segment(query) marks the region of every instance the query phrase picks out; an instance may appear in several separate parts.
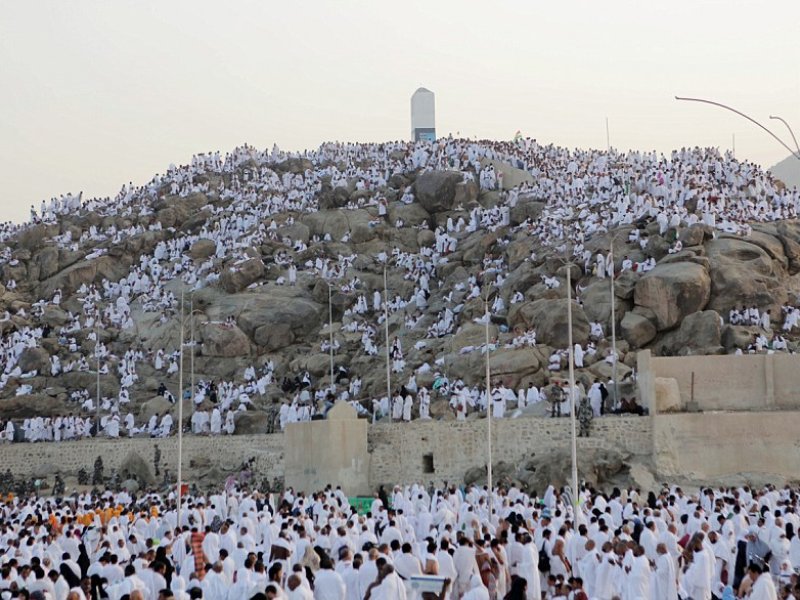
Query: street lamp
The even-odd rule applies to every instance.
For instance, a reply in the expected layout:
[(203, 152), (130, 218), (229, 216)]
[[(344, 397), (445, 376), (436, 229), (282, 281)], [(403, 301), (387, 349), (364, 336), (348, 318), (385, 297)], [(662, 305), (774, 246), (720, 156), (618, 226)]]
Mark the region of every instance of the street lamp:
[(785, 126), (791, 135), (795, 145), (797, 149), (798, 154), (800, 155), (800, 146), (791, 127), (786, 120), (781, 117), (777, 116), (770, 115), (769, 119), (777, 120), (781, 121)]
[(330, 380), (331, 390), (334, 386), (334, 341), (333, 330), (332, 307), (332, 287), (330, 282), (326, 281), (328, 288), (329, 321), (329, 343), (330, 365)]
[(178, 453), (177, 476), (177, 527), (180, 531), (181, 523), (182, 483), (182, 447), (183, 437), (182, 433), (183, 409), (183, 365), (184, 335), (185, 322), (184, 309), (184, 290), (181, 286), (180, 317), (180, 333), (179, 356), (179, 379), (178, 402)]
[(484, 315), (485, 325), (485, 377), (487, 412), (487, 451), (488, 455), (487, 470), (487, 479), (489, 498), (489, 519), (491, 523), (493, 504), (493, 478), (492, 455), (492, 406), (491, 385), (490, 362), (490, 339), (489, 332), (490, 314), (488, 306), (488, 299), (489, 293), (488, 286), (488, 282), (483, 282), (487, 289), (484, 299), (484, 305), (485, 311)]
[(571, 470), (573, 490), (573, 503), (574, 517), (576, 524), (578, 521), (578, 502), (579, 494), (578, 485), (577, 452), (576, 411), (576, 404), (575, 399), (576, 391), (574, 369), (573, 321), (572, 318), (572, 293), (571, 268), (574, 263), (567, 263), (568, 337), (569, 393), (570, 391), (570, 414), (571, 436)]
[[(697, 102), (719, 107), (734, 113), (748, 120), (765, 131), (779, 143), (790, 152), (791, 155), (800, 161), (800, 147), (796, 150), (791, 149), (787, 144), (768, 128), (751, 117), (740, 111), (724, 104), (709, 100), (696, 98), (683, 97), (675, 96), (675, 100)], [(787, 126), (794, 139), (794, 134), (786, 121), (779, 117), (775, 117), (771, 116), (770, 118), (782, 121)], [(797, 147), (797, 140), (795, 139), (795, 144)]]
[(576, 390), (574, 368), (573, 321), (572, 314), (572, 288), (571, 269), (576, 263), (570, 258), (572, 251), (568, 243), (565, 243), (565, 256), (561, 261), (567, 268), (567, 294), (568, 342), (568, 366), (570, 410), (571, 444), (571, 479), (573, 491), (572, 498), (575, 523), (579, 518), (578, 512), (579, 508), (578, 474), (577, 463), (577, 435), (576, 412)]

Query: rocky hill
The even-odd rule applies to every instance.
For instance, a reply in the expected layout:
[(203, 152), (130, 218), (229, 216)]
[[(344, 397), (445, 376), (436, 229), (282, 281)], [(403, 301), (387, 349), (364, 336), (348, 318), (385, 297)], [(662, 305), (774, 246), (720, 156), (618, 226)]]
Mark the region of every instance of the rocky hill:
[(793, 156), (790, 156), (776, 164), (770, 168), (770, 172), (778, 179), (786, 185), (790, 187), (800, 187), (800, 160)]
[[(0, 238), (0, 307), (4, 370), (0, 385), (0, 419), (78, 414), (96, 391), (96, 352), (102, 354), (100, 382), (104, 413), (133, 414), (138, 427), (153, 415), (175, 410), (159, 386), (178, 396), (178, 373), (168, 367), (180, 341), (182, 293), (185, 339), (194, 331), (197, 343), (186, 348), (184, 387), (189, 389), (192, 363), (200, 408), (212, 407), (211, 389), (234, 410), (237, 432), (273, 430), (279, 404), (295, 396), (280, 384), (307, 371), (314, 391), (328, 385), (329, 309), (333, 319), (334, 363), (349, 370), (339, 381), (338, 394), (356, 377), (362, 381), (356, 397), (370, 411), (371, 400), (387, 393), (383, 308), (374, 311), (375, 291), (383, 295), (386, 272), (390, 339), (398, 338), (404, 356), (392, 374), (393, 390), (414, 376), (419, 387), (432, 388), (437, 378), (479, 386), (483, 378), (484, 297), (491, 308), (491, 369), (494, 381), (517, 391), (565, 373), (567, 340), (567, 268), (573, 284), (573, 337), (588, 352), (576, 374), (583, 382), (611, 378), (611, 278), (600, 276), (613, 239), (617, 345), (620, 379), (629, 375), (638, 349), (649, 348), (657, 355), (745, 352), (762, 333), (770, 346), (784, 324), (784, 305), (796, 306), (800, 286), (800, 224), (795, 219), (798, 193), (773, 184), (769, 174), (711, 150), (684, 150), (669, 157), (566, 150), (525, 140), (515, 144), (442, 139), (434, 144), (330, 144), (308, 153), (261, 152), (245, 145), (224, 157), (204, 154), (110, 200), (61, 197), (40, 209), (33, 223), (6, 227)], [(482, 167), (489, 159), (530, 173), (533, 182), (505, 190), (498, 171)], [(770, 312), (770, 327), (729, 324), (729, 311), (744, 306)], [(435, 398), (431, 416), (451, 419), (446, 398)], [(797, 349), (794, 331), (786, 335), (786, 352)], [(154, 356), (163, 348), (163, 365)]]

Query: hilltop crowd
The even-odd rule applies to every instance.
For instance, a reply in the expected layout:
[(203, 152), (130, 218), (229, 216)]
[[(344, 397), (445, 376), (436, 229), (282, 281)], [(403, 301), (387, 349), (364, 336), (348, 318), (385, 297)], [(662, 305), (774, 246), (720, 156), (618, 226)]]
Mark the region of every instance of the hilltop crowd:
[[(81, 194), (60, 196), (31, 209), (31, 224), (3, 224), (0, 241), (16, 239), (33, 226), (72, 222), (91, 213), (101, 219), (82, 229), (65, 226), (47, 242), (92, 262), (107, 256), (110, 249), (166, 230), (169, 234), (138, 256), (127, 275), (113, 281), (101, 276), (72, 290), (58, 288), (28, 306), (19, 303), (0, 318), (0, 394), (23, 397), (60, 384), (68, 374), (96, 372), (116, 378), (118, 392), (99, 398), (102, 421), (96, 424), (97, 398), (90, 386), (69, 386), (70, 403), (59, 418), (34, 418), (6, 426), (4, 437), (21, 427), (29, 440), (64, 439), (101, 432), (112, 437), (128, 434), (168, 435), (175, 429), (173, 413), (140, 415), (127, 408), (133, 398), (145, 398), (144, 379), (158, 380), (158, 395), (172, 403), (185, 392), (197, 407), (189, 427), (193, 432), (233, 433), (237, 414), (253, 409), (279, 387), (289, 396), (280, 411), (280, 423), (309, 419), (339, 399), (354, 403), (361, 413), (403, 420), (430, 417), (430, 400), (444, 391), (413, 384), (414, 377), (429, 376), (448, 383), (445, 397), (459, 419), (487, 407), (482, 387), (460, 383), (441, 361), (409, 363), (408, 346), (418, 350), (481, 319), (504, 318), (512, 306), (526, 299), (523, 291), (509, 289), (510, 262), (505, 252), (487, 253), (477, 271), (452, 287), (444, 287), (440, 274), (463, 240), (476, 231), (496, 232), (501, 250), (521, 233), (535, 241), (526, 260), (537, 261), (547, 252), (572, 259), (581, 268), (585, 283), (618, 277), (626, 271), (646, 272), (655, 266), (645, 224), (657, 223), (660, 236), (672, 233), (670, 255), (683, 251), (675, 231), (700, 223), (716, 234), (750, 235), (752, 224), (796, 218), (800, 192), (783, 188), (757, 166), (711, 149), (683, 149), (667, 155), (637, 152), (572, 151), (526, 138), (509, 143), (445, 138), (434, 142), (367, 144), (329, 143), (312, 152), (294, 153), (243, 146), (223, 156), (218, 151), (195, 156), (189, 165), (170, 167), (143, 186), (125, 185), (116, 197), (84, 199)], [(388, 348), (395, 383), (390, 395), (362, 392), (357, 372), (348, 373), (346, 386), (319, 379), (285, 387), (284, 383), (306, 376), (256, 358), (233, 377), (206, 379), (180, 391), (175, 384), (182, 355), (197, 352), (197, 345), (155, 347), (134, 342), (141, 321), (157, 315), (156, 325), (166, 327), (181, 316), (180, 293), (220, 285), (221, 276), (246, 269), (253, 249), (267, 242), (281, 248), (267, 261), (279, 274), (252, 281), (249, 291), (265, 285), (306, 285), (321, 278), (349, 300), (333, 342), (334, 354), (344, 343), (343, 334), (361, 334), (359, 357), (381, 357)], [(324, 235), (297, 236), (292, 228), (303, 214), (318, 212), (322, 196), (338, 189), (353, 189), (341, 210), (366, 209), (375, 216), (371, 224), (433, 233), (432, 243), (413, 250), (389, 243), (384, 251), (366, 256), (325, 251), (325, 244), (350, 243), (352, 231), (345, 230), (340, 240)], [(400, 184), (410, 172), (453, 170), (485, 192), (497, 191), (496, 203), (454, 208), (456, 214), (437, 226), (426, 220), (413, 225), (389, 216), (388, 188), (400, 186), (395, 201), (407, 206), (418, 201), (413, 186)], [(790, 351), (786, 336), (797, 327), (797, 307), (788, 303), (782, 316), (748, 307), (727, 315), (731, 323), (748, 322), (761, 330), (740, 352)], [(513, 391), (493, 381), (492, 403), (499, 416), (535, 403), (542, 397), (541, 386), (526, 384)], [(378, 270), (384, 265), (414, 285), (406, 296), (367, 287), (355, 272), (366, 263)], [(591, 322), (591, 341), (573, 348), (578, 369), (586, 356), (614, 364), (605, 323)], [(179, 228), (157, 213), (165, 198), (188, 203), (202, 201), (191, 207), (205, 219), (196, 229)], [(21, 261), (10, 246), (0, 247), (5, 293), (31, 292), (31, 283), (12, 277)], [(597, 250), (592, 237), (622, 226), (629, 230), (625, 248)], [(511, 224), (511, 211), (526, 198), (542, 199), (541, 213)], [(546, 371), (551, 380), (563, 375), (569, 348), (552, 348)], [(533, 179), (506, 190), (503, 171), (489, 160), (529, 172)], [(20, 360), (29, 349), (46, 349), (50, 364), (27, 370)], [(536, 347), (536, 330), (508, 332), (512, 347)], [(468, 302), (486, 297), (490, 314), (477, 319), (463, 317)], [(236, 328), (237, 314), (223, 314), (218, 320), (196, 317), (197, 324)], [(383, 338), (384, 321), (402, 315), (401, 337)], [(492, 352), (502, 345), (494, 338), (488, 345), (463, 346), (459, 353)], [(540, 276), (546, 289), (558, 289), (565, 281), (554, 272)], [(199, 242), (210, 242), (210, 252), (199, 257), (190, 251)], [(328, 352), (331, 341), (321, 335), (319, 351)], [(582, 377), (584, 397), (595, 376)], [(574, 292), (582, 302), (580, 285)]]

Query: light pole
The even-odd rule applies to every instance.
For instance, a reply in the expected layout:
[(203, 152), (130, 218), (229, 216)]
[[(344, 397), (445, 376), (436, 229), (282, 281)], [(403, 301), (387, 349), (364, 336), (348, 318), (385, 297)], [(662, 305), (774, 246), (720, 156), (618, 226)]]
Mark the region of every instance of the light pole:
[(194, 402), (196, 393), (195, 380), (195, 346), (196, 342), (194, 330), (194, 316), (198, 314), (204, 314), (200, 309), (193, 309), (193, 296), (190, 300), (190, 312), (189, 316), (190, 324), (190, 344), (191, 348), (190, 357), (190, 380), (191, 390), (190, 399), (191, 413), (190, 420), (195, 411), (195, 404)]
[(100, 353), (99, 324), (101, 313), (98, 306), (96, 321), (95, 322), (95, 345), (96, 371), (96, 432), (95, 434), (98, 438), (100, 434), (100, 409), (101, 397), (100, 374), (101, 365), (100, 364)]
[(614, 382), (614, 408), (618, 408), (618, 389), (617, 366), (616, 333), (615, 298), (615, 266), (613, 254), (613, 233), (610, 242), (609, 260), (611, 261), (612, 266), (611, 287), (611, 323), (612, 345), (613, 360), (612, 369), (612, 375)]
[(384, 282), (384, 297), (383, 301), (384, 307), (385, 332), (386, 352), (386, 373), (387, 399), (391, 410), (392, 397), (391, 394), (391, 377), (390, 354), (389, 324), (388, 301), (387, 267), (385, 263), (384, 264), (383, 278)]
[(329, 322), (329, 343), (330, 365), (330, 380), (331, 390), (334, 386), (334, 345), (332, 309), (332, 287), (330, 282), (326, 282), (328, 287)]
[(195, 386), (195, 368), (194, 364), (195, 356), (195, 333), (194, 320), (195, 310), (193, 307), (193, 297), (194, 293), (192, 292), (190, 296), (190, 328), (191, 332), (190, 337), (191, 341), (190, 343), (191, 347), (190, 360), (190, 387), (191, 385), (190, 400), (191, 412), (194, 413), (194, 399), (196, 391)]
[(577, 455), (576, 412), (575, 393), (574, 358), (572, 307), (571, 272), (572, 262), (567, 262), (567, 297), (568, 303), (567, 307), (568, 325), (568, 349), (570, 408), (571, 442), (571, 470), (573, 490), (573, 503), (574, 517), (577, 523), (578, 515), (578, 499), (579, 495), (578, 484)]
[(492, 518), (493, 496), (492, 437), (492, 406), (490, 364), (490, 347), (489, 330), (490, 314), (488, 306), (488, 289), (487, 294), (484, 299), (485, 309), (485, 353), (486, 357), (485, 362), (485, 378), (487, 409), (487, 451), (488, 455), (487, 472), (487, 479), (489, 498), (489, 517), (490, 523)]
[(183, 367), (184, 333), (185, 322), (184, 311), (184, 291), (182, 287), (181, 292), (180, 319), (180, 335), (179, 358), (178, 422), (178, 453), (177, 476), (177, 525), (180, 530), (181, 522), (182, 486), (182, 450), (183, 434), (182, 430), (183, 416)]
[[(743, 112), (721, 103), (705, 99), (684, 97), (675, 96), (675, 100), (684, 101), (697, 102), (719, 107), (734, 113), (748, 120), (766, 132), (785, 148), (789, 151), (791, 155), (800, 161), (800, 146), (796, 151), (789, 147), (787, 144), (768, 128)], [(794, 135), (791, 129), (785, 121), (779, 117), (770, 117), (781, 121), (787, 126), (794, 139)], [(795, 138), (795, 143), (797, 146), (797, 141)]]
[[(770, 115), (769, 119), (777, 120), (783, 123), (791, 135), (795, 145), (797, 149), (798, 155), (800, 155), (800, 146), (791, 127), (787, 121), (781, 117), (772, 115)], [(797, 157), (800, 158), (800, 156)]]

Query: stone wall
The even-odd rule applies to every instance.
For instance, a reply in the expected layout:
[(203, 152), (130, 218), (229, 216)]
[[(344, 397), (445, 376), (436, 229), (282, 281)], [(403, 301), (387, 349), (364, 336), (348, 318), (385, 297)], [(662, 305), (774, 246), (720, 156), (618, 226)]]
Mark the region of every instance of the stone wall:
[[(369, 464), (369, 485), (373, 488), (383, 483), (423, 481), (461, 481), (468, 469), (486, 464), (486, 419), (462, 422), (417, 421), (403, 425), (381, 424), (369, 426), (368, 436)], [(119, 467), (131, 452), (137, 452), (148, 465), (152, 465), (155, 443), (159, 446), (162, 456), (161, 465), (174, 473), (177, 454), (177, 439), (157, 439), (84, 440), (76, 442), (0, 445), (0, 465), (16, 474), (34, 474), (39, 476), (61, 472), (72, 476), (82, 467), (90, 473), (97, 455), (102, 455), (106, 472)], [(184, 441), (184, 469), (188, 479), (211, 467), (225, 474), (235, 471), (243, 461), (254, 458), (259, 477), (283, 477), (285, 472), (284, 434), (222, 437), (203, 437), (185, 436)], [(493, 461), (520, 461), (554, 448), (570, 448), (570, 421), (566, 419), (528, 418), (493, 420)], [(592, 437), (578, 439), (578, 448), (621, 448), (637, 456), (647, 456), (652, 448), (651, 419), (607, 417), (593, 420)], [(333, 455), (341, 451), (331, 446), (326, 450)], [(192, 469), (192, 463), (204, 466)]]
[(800, 355), (781, 354), (763, 355), (740, 355), (669, 357), (652, 357), (649, 350), (638, 353), (638, 364), (640, 393), (644, 406), (652, 407), (659, 405), (655, 393), (655, 379), (675, 379), (680, 393), (680, 410), (712, 410), (753, 411), (777, 409), (792, 410), (800, 409)]
[(655, 466), (659, 475), (665, 478), (679, 478), (712, 482), (760, 480), (778, 483), (782, 480), (797, 481), (800, 477), (800, 445), (797, 440), (800, 429), (800, 411), (768, 411), (754, 412), (660, 415), (654, 418), (653, 430)]
[[(755, 473), (770, 481), (800, 480), (800, 445), (797, 441), (800, 428), (800, 411), (767, 411), (663, 414), (652, 417), (604, 417), (593, 421), (591, 438), (578, 438), (578, 453), (590, 448), (621, 449), (640, 464), (654, 465), (658, 476), (664, 480), (727, 481), (749, 481)], [(369, 486), (418, 481), (462, 481), (468, 469), (486, 464), (487, 431), (485, 418), (463, 422), (418, 421), (402, 425), (379, 424), (368, 427)], [(107, 475), (134, 451), (151, 466), (156, 442), (162, 453), (161, 467), (174, 472), (177, 450), (176, 438), (158, 440), (142, 439), (88, 440), (77, 442), (0, 445), (0, 470), (10, 469), (15, 475), (51, 476), (57, 471), (73, 476), (80, 467), (90, 472), (97, 455), (103, 456)], [(184, 467), (187, 481), (210, 469), (223, 476), (237, 471), (242, 462), (254, 457), (258, 479), (281, 477), (285, 475), (284, 434), (202, 438), (187, 436), (184, 440)], [(569, 453), (570, 419), (528, 418), (493, 420), (493, 460), (516, 463), (556, 449)], [(331, 444), (330, 453), (340, 451)]]
[[(119, 468), (131, 452), (138, 454), (152, 470), (156, 444), (161, 452), (160, 469), (168, 468), (173, 475), (177, 468), (177, 437), (164, 439), (137, 438), (103, 439), (93, 439), (56, 443), (20, 443), (0, 445), (0, 470), (10, 469), (14, 475), (27, 474), (45, 476), (60, 472), (67, 475), (75, 475), (79, 469), (84, 468), (91, 474), (96, 457), (102, 456), (106, 475), (110, 475), (112, 469)], [(185, 436), (183, 440), (183, 467), (187, 474), (185, 478), (190, 478), (198, 472), (217, 469), (224, 473), (237, 471), (242, 462), (254, 458), (259, 477), (267, 476), (271, 479), (283, 476), (283, 436), (279, 434), (254, 436), (210, 437)]]
[[(416, 421), (402, 426), (378, 424), (370, 428), (370, 481), (373, 486), (401, 481), (420, 481), (424, 482), (461, 481), (469, 468), (487, 464), (487, 423), (484, 418), (472, 421), (440, 423), (432, 421)], [(570, 419), (520, 418), (514, 419), (492, 420), (493, 462), (504, 461), (515, 463), (532, 458), (538, 453), (557, 448), (570, 449)], [(651, 419), (641, 417), (607, 417), (593, 420), (591, 438), (578, 438), (578, 454), (584, 448), (621, 449), (635, 456), (648, 457), (652, 450)]]

